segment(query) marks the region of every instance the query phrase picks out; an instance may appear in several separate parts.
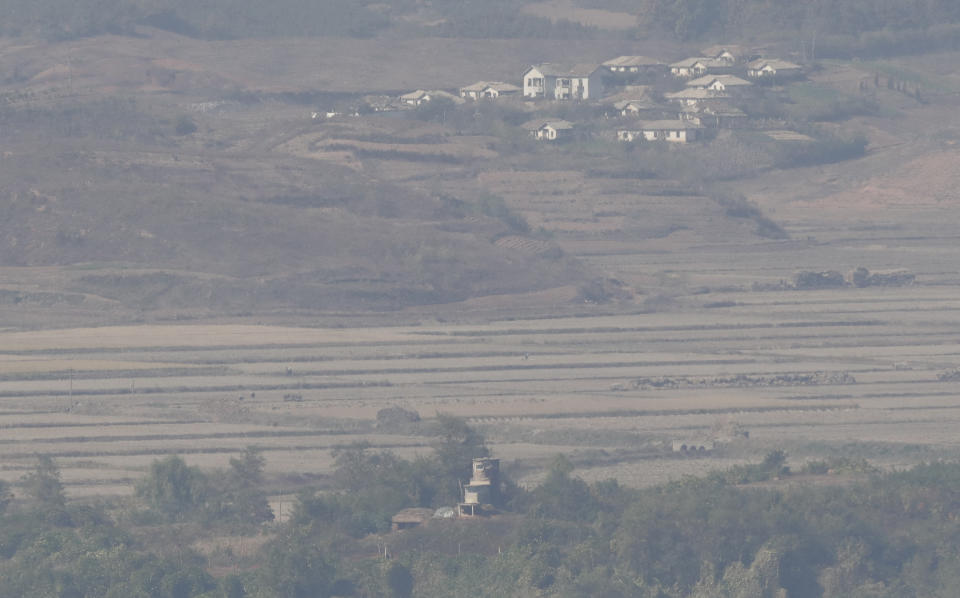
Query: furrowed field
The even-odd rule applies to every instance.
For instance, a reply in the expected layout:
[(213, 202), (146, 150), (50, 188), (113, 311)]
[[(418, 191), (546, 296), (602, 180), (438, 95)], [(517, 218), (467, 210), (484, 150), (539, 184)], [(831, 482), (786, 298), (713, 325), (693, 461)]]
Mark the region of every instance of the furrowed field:
[[(955, 430), (960, 418), (952, 372), (960, 354), (960, 333), (954, 289), (934, 284), (899, 288), (708, 293), (698, 299), (721, 306), (663, 312), (373, 328), (301, 328), (243, 325), (189, 325), (113, 327), (0, 333), (0, 476), (13, 482), (31, 468), (36, 454), (52, 455), (61, 466), (69, 492), (74, 496), (127, 494), (152, 460), (174, 452), (203, 467), (220, 467), (250, 444), (263, 449), (277, 494), (293, 491), (304, 479), (319, 480), (331, 470), (331, 450), (361, 441), (409, 456), (431, 450), (429, 437), (381, 432), (374, 423), (378, 410), (395, 405), (416, 410), (426, 419), (441, 411), (466, 417), (490, 438), (495, 453), (522, 482), (534, 482), (538, 466), (558, 452), (572, 455), (585, 479), (619, 478), (623, 484), (646, 485), (758, 458), (771, 449), (784, 448), (794, 463), (834, 455), (861, 457), (888, 468), (960, 453)], [(709, 444), (715, 448), (696, 453), (674, 451), (674, 444)]]

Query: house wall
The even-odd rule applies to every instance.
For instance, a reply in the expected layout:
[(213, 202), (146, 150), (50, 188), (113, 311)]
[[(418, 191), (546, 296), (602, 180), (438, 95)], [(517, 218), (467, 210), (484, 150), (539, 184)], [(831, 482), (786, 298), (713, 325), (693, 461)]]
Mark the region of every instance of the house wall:
[(648, 141), (655, 141), (659, 140), (677, 143), (687, 143), (690, 138), (692, 138), (692, 134), (688, 136), (689, 131), (685, 129), (680, 129), (678, 130), (643, 130), (642, 133), (644, 139)]
[(598, 98), (602, 93), (602, 84), (599, 70), (595, 71), (586, 77), (568, 77), (546, 76), (537, 69), (533, 68), (524, 73), (523, 81), (523, 97), (544, 97), (548, 99), (587, 99)]
[(523, 94), (524, 97), (540, 97), (544, 96), (546, 83), (544, 75), (537, 68), (531, 68), (524, 73), (522, 82)]

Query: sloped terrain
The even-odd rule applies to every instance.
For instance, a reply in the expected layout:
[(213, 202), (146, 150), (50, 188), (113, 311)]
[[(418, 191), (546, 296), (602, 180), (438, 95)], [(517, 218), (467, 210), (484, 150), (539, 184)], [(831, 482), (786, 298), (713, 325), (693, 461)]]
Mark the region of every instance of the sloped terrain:
[[(607, 310), (661, 309), (695, 298), (703, 282), (714, 280), (714, 263), (762, 263), (772, 250), (784, 258), (775, 276), (789, 278), (795, 268), (826, 269), (835, 263), (826, 251), (810, 257), (796, 251), (802, 239), (826, 243), (852, 235), (866, 243), (874, 232), (855, 232), (832, 212), (852, 214), (860, 231), (895, 222), (898, 235), (913, 234), (953, 213), (955, 133), (949, 126), (952, 75), (939, 62), (921, 58), (887, 63), (825, 63), (813, 72), (802, 93), (860, 100), (875, 112), (820, 126), (839, 135), (866, 133), (869, 143), (865, 158), (835, 164), (738, 175), (766, 156), (745, 137), (687, 150), (672, 147), (631, 154), (608, 142), (594, 141), (555, 148), (535, 144), (514, 129), (535, 107), (518, 103), (449, 112), (412, 111), (311, 121), (309, 112), (353, 105), (366, 95), (433, 86), (450, 89), (480, 78), (514, 79), (518, 65), (549, 59), (601, 60), (622, 51), (676, 57), (683, 48), (611, 42), (314, 39), (202, 41), (144, 28), (141, 37), (107, 36), (52, 44), (7, 40), (0, 61), (11, 74), (0, 88), (0, 122), (6, 135), (0, 170), (4, 183), (0, 205), (0, 281), (14, 323), (37, 325), (50, 304), (71, 308), (55, 318), (119, 319), (258, 315), (293, 309), (317, 313), (449, 305), (449, 314), (462, 309), (510, 309), (512, 296), (526, 309), (571, 310), (585, 298), (608, 301)], [(923, 99), (877, 84), (879, 73), (925, 87)], [(904, 259), (867, 261), (843, 263), (848, 269), (904, 267)], [(751, 203), (736, 208), (717, 199), (743, 193)], [(588, 108), (559, 106), (573, 118), (592, 118)], [(756, 279), (741, 271), (730, 279), (750, 285)]]

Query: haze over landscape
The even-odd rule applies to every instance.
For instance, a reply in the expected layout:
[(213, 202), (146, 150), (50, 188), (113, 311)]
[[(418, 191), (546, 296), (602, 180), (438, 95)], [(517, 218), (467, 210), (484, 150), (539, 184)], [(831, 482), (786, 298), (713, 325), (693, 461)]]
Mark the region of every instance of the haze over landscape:
[(960, 5), (944, 0), (628, 0), (356, 1), (0, 0), (0, 452), (0, 598), (417, 596), (862, 597), (953, 596), (960, 573), (960, 439), (960, 319), (960, 194)]

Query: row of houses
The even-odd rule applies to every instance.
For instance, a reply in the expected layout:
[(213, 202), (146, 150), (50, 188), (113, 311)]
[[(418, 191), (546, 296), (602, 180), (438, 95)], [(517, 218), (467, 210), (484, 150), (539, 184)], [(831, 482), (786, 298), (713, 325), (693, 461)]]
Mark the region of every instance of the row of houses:
[[(757, 83), (772, 81), (786, 82), (803, 76), (802, 66), (774, 58), (763, 58), (757, 50), (737, 45), (719, 45), (701, 50), (701, 55), (670, 64), (644, 56), (618, 56), (599, 65), (547, 63), (528, 66), (523, 72), (519, 85), (502, 81), (478, 81), (458, 89), (456, 94), (443, 91), (418, 90), (398, 96), (400, 107), (416, 107), (441, 97), (457, 103), (503, 98), (595, 101), (603, 99), (609, 107), (606, 115), (616, 117), (632, 117), (636, 120), (617, 130), (616, 137), (620, 141), (657, 140), (685, 143), (699, 139), (704, 128), (738, 128), (746, 125), (749, 116), (730, 102), (755, 92)], [(563, 119), (539, 118), (521, 125), (537, 140), (556, 141), (573, 136), (578, 126)], [(628, 83), (670, 76), (687, 80), (684, 89), (650, 96), (648, 89)]]

